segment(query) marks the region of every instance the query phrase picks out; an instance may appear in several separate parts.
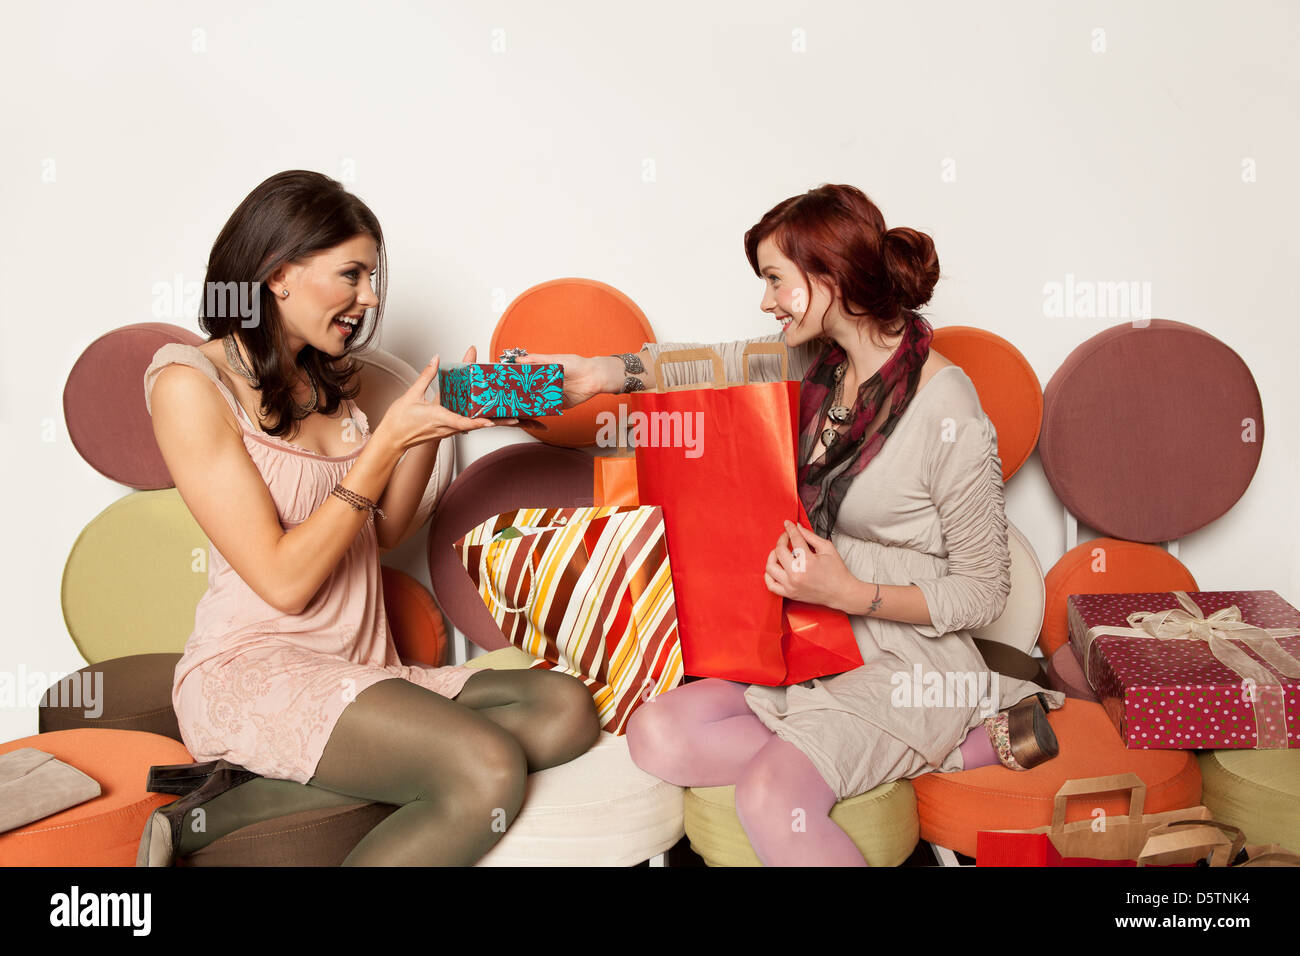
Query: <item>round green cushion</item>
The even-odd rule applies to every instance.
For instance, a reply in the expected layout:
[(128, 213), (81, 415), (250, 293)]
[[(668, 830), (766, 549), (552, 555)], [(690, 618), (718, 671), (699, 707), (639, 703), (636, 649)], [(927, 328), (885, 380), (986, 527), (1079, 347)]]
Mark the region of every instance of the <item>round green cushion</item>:
[[(839, 802), (831, 809), (830, 818), (847, 833), (872, 867), (899, 867), (912, 853), (920, 838), (916, 798), (911, 782), (905, 779), (886, 783), (857, 796)], [(761, 865), (735, 812), (735, 786), (688, 788), (684, 800), (685, 829), (693, 850), (710, 866), (756, 866)]]
[(1293, 851), (1300, 851), (1300, 756), (1300, 750), (1243, 750), (1204, 750), (1197, 753), (1202, 779), (1202, 802), (1210, 811), (1215, 820), (1237, 826), (1244, 832), (1249, 843), (1277, 843)]
[(175, 488), (134, 492), (112, 503), (86, 525), (74, 544), (65, 565), (61, 593), (65, 621), (72, 641), (89, 664), (135, 655), (182, 652), (195, 624), (195, 607), (208, 586), (209, 541)]

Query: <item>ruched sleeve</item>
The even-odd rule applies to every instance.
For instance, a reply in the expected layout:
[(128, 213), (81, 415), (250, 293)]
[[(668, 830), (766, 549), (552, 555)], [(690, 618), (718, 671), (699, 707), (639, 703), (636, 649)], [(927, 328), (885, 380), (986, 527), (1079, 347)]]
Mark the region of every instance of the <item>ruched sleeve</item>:
[[(744, 381), (742, 360), (745, 347), (751, 343), (781, 342), (781, 332), (766, 336), (721, 343), (646, 343), (642, 346), (655, 360), (664, 352), (682, 349), (709, 348), (717, 352), (722, 361), (726, 379), (729, 383), (740, 383)], [(694, 361), (669, 364), (662, 369), (666, 387), (702, 384), (712, 381), (714, 372), (709, 361)], [(754, 382), (769, 382), (782, 380), (780, 373), (780, 357), (775, 355), (757, 355), (750, 359), (750, 380)], [(788, 380), (801, 380), (810, 362), (808, 344), (787, 350), (789, 360)]]
[(996, 429), (982, 412), (978, 418), (969, 417), (959, 420), (949, 441), (940, 429), (923, 464), (932, 500), (938, 512), (947, 555), (947, 574), (914, 581), (925, 597), (934, 625), (917, 625), (918, 633), (933, 638), (952, 632), (985, 626), (1000, 617), (1010, 592), (1010, 557), (1001, 460), (997, 453)]

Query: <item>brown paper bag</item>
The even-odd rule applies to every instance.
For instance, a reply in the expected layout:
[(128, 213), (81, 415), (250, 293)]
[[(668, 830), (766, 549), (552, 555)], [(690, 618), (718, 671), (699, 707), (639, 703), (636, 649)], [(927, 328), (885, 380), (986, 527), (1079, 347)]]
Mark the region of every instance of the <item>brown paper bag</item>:
[[(1196, 823), (1211, 820), (1208, 809), (1201, 806), (1149, 814), (1144, 813), (1146, 785), (1135, 773), (1069, 780), (1061, 786), (1055, 797), (1052, 824), (1045, 826), (1021, 830), (1003, 830), (994, 832), (1046, 834), (1062, 857), (1138, 861), (1145, 848), (1151, 831), (1164, 824), (1173, 822)], [(1122, 790), (1132, 791), (1128, 816), (1092, 818), (1065, 823), (1068, 799)], [(1192, 864), (1205, 857), (1200, 845), (1209, 838), (1208, 832), (1197, 831), (1195, 839), (1172, 839), (1157, 845), (1148, 863), (1164, 865)], [(1214, 831), (1230, 847), (1232, 842), (1219, 831)]]
[[(1300, 856), (1277, 844), (1259, 845), (1245, 845), (1245, 835), (1238, 827), (1212, 820), (1189, 819), (1165, 823), (1150, 831), (1147, 841), (1137, 860), (1138, 866), (1161, 865), (1170, 854), (1181, 855), (1192, 853), (1199, 859), (1208, 859), (1208, 865), (1214, 867), (1243, 866), (1279, 867), (1288, 866), (1300, 866)], [(1235, 863), (1244, 848), (1246, 858), (1243, 862)]]

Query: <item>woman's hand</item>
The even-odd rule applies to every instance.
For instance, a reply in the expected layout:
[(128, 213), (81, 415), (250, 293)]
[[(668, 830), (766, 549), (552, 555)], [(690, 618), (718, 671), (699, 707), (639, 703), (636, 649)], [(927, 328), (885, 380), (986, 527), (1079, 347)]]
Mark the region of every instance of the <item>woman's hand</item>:
[(845, 602), (858, 580), (847, 567), (830, 541), (786, 520), (785, 531), (768, 557), (764, 575), (765, 583), (770, 591), (790, 599), (846, 611)]
[[(403, 450), (434, 440), (439, 440), (448, 436), (487, 427), (517, 424), (517, 419), (468, 418), (451, 412), (441, 405), (439, 397), (425, 402), (424, 395), (437, 378), (440, 360), (436, 354), (414, 384), (390, 406), (375, 431), (375, 437), (383, 432), (384, 438)], [(462, 360), (470, 365), (476, 361), (476, 348), (471, 346)]]
[[(586, 401), (597, 395), (614, 392), (622, 387), (624, 377), (621, 361), (615, 357), (607, 356), (584, 357), (576, 354), (556, 354), (528, 353), (517, 360), (522, 364), (561, 364), (564, 378), (561, 408), (568, 408)], [(616, 383), (611, 380), (612, 369), (615, 364), (618, 368), (618, 379)]]

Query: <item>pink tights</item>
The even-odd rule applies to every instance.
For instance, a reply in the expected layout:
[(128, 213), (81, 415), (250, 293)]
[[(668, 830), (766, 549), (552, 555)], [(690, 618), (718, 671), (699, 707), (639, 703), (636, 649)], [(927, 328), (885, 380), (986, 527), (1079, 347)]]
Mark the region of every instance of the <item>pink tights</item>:
[(679, 786), (735, 786), (736, 811), (760, 862), (766, 866), (867, 866), (853, 841), (828, 816), (837, 798), (808, 758), (793, 745), (776, 736), (761, 723), (744, 701), (745, 684), (709, 678), (680, 686), (639, 709), (628, 722), (627, 735), (632, 760), (643, 770)]
[[(837, 797), (808, 758), (792, 744), (776, 736), (761, 723), (744, 701), (745, 684), (710, 678), (682, 685), (637, 710), (628, 723), (627, 737), (632, 760), (645, 771), (681, 787), (735, 786), (736, 811), (750, 842), (763, 866), (867, 866), (863, 856), (845, 832), (828, 817)], [(975, 726), (961, 744), (964, 770), (999, 762), (983, 725)]]

